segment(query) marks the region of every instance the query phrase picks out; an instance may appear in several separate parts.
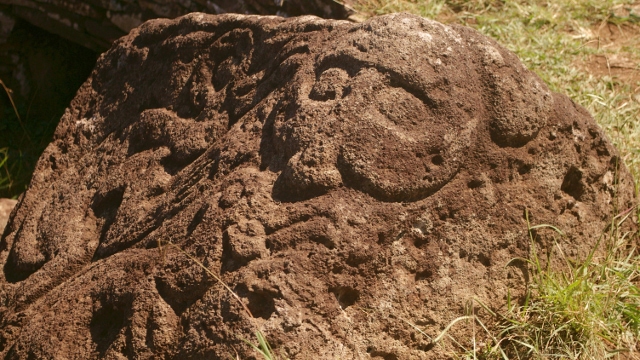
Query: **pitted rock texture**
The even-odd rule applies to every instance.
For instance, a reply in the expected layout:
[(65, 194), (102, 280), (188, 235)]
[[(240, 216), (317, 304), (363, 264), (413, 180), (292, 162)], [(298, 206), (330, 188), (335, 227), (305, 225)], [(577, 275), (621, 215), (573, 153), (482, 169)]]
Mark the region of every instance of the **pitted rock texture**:
[[(536, 75), (525, 69), (513, 54), (473, 30), (402, 14), (380, 17), (358, 25), (309, 17), (288, 19), (237, 15), (213, 16), (195, 13), (175, 20), (151, 20), (117, 42), (104, 56), (67, 110), (0, 242), (0, 357), (7, 359), (48, 358), (134, 358), (203, 359), (250, 358), (255, 355), (240, 338), (252, 338), (255, 321), (281, 355), (294, 359), (439, 359), (448, 355), (404, 322), (416, 323), (434, 338), (448, 322), (463, 314), (465, 305), (473, 296), (495, 307), (505, 304), (507, 293), (521, 295), (528, 275), (525, 264), (510, 260), (527, 256), (529, 243), (524, 212), (529, 211), (533, 223), (553, 223), (569, 235), (557, 241), (569, 257), (587, 253), (615, 209), (629, 208), (633, 200), (631, 178), (624, 168), (617, 169), (618, 155), (588, 113), (565, 96), (552, 93)], [(184, 254), (158, 244), (175, 243), (221, 277), (237, 293), (255, 317), (253, 322), (225, 289)], [(540, 230), (541, 247), (551, 236)], [(451, 331), (465, 332), (463, 324)]]
[[(157, 18), (174, 18), (192, 12), (203, 12), (212, 14), (233, 13), (283, 16), (314, 15), (327, 18), (344, 19), (355, 13), (348, 5), (332, 0), (100, 0), (79, 1), (74, 0), (0, 0), (0, 78), (11, 91), (11, 99), (0, 88), (0, 110), (3, 120), (0, 124), (0, 148), (9, 148), (9, 166), (18, 167), (24, 169), (14, 174), (11, 186), (0, 188), (0, 197), (14, 197), (23, 192), (27, 185), (37, 160), (50, 140), (60, 117), (80, 86), (88, 77), (95, 64), (99, 54), (109, 49), (113, 41), (124, 35), (147, 20)], [(14, 104), (22, 118), (27, 120), (24, 125), (14, 114)], [(14, 165), (14, 159), (21, 159)]]

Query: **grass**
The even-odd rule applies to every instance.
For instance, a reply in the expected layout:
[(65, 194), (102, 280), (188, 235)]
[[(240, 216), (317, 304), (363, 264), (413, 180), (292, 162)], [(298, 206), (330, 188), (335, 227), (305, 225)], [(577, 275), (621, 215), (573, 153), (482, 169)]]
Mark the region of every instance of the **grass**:
[(259, 344), (254, 344), (246, 340), (244, 340), (251, 348), (260, 355), (266, 360), (277, 360), (277, 358), (269, 343), (264, 335), (261, 331), (257, 330), (255, 334)]
[[(556, 242), (556, 256), (566, 264), (564, 270), (553, 270), (543, 265), (536, 247), (535, 231), (546, 228), (555, 231), (560, 237), (565, 234), (550, 225), (529, 226), (531, 253), (528, 261), (534, 276), (524, 305), (508, 304), (506, 315), (500, 315), (498, 338), (505, 344), (498, 343), (506, 353), (528, 355), (534, 358), (603, 359), (622, 352), (634, 351), (640, 335), (640, 289), (636, 286), (640, 275), (640, 259), (629, 241), (629, 233), (622, 230), (622, 226), (632, 213), (632, 208), (613, 218), (609, 233), (602, 234), (596, 245), (585, 259), (575, 262), (567, 258)], [(603, 256), (598, 258), (596, 254), (602, 244)], [(545, 264), (551, 264), (551, 250)]]
[[(9, 147), (4, 147), (0, 149), (0, 191), (6, 190), (10, 189), (13, 185), (13, 178), (12, 173), (15, 171), (11, 171), (9, 165)], [(5, 117), (9, 116), (10, 117), (14, 115), (21, 125), (22, 123), (19, 113), (16, 106), (12, 96), (12, 91), (6, 86), (2, 80), (0, 80), (0, 84), (5, 92), (13, 110), (13, 114), (5, 114)], [(5, 129), (6, 125), (2, 124), (0, 127), (0, 131)]]
[[(623, 230), (623, 223), (630, 220), (634, 209), (628, 209), (612, 219), (608, 233), (603, 234), (586, 258), (579, 261), (566, 258), (559, 244), (555, 243), (556, 253), (548, 252), (546, 258), (542, 258), (536, 245), (537, 241), (536, 235), (539, 231), (548, 230), (555, 232), (559, 236), (564, 236), (563, 232), (551, 225), (544, 224), (529, 227), (531, 249), (529, 259), (517, 259), (528, 263), (532, 277), (523, 303), (507, 302), (506, 309), (500, 312), (494, 311), (480, 301), (473, 299), (489, 316), (489, 327), (474, 313), (467, 314), (454, 320), (432, 343), (438, 343), (448, 337), (457, 348), (454, 357), (469, 359), (604, 359), (635, 352), (640, 336), (640, 289), (637, 285), (640, 278), (640, 256), (632, 245), (630, 233)], [(462, 346), (463, 341), (448, 336), (448, 331), (457, 323), (462, 321), (479, 325), (481, 332), (471, 340), (472, 346)], [(553, 257), (565, 264), (564, 269), (550, 269)]]
[(12, 182), (11, 181), (11, 173), (7, 167), (8, 153), (8, 148), (0, 148), (0, 189), (5, 189), (10, 187)]
[[(452, 353), (453, 358), (476, 359), (605, 359), (635, 351), (640, 337), (640, 289), (637, 285), (640, 277), (640, 258), (632, 244), (630, 233), (621, 230), (633, 212), (633, 207), (614, 217), (609, 227), (609, 232), (602, 235), (588, 256), (581, 261), (568, 259), (556, 241), (556, 257), (565, 264), (564, 269), (551, 269), (552, 251), (548, 252), (546, 258), (541, 258), (536, 245), (538, 232), (545, 229), (553, 231), (559, 236), (565, 236), (562, 231), (551, 225), (546, 224), (530, 226), (527, 218), (531, 246), (529, 259), (514, 259), (529, 264), (532, 280), (528, 285), (527, 293), (522, 303), (516, 303), (509, 299), (504, 310), (499, 312), (491, 309), (479, 300), (472, 298), (466, 309), (474, 309), (474, 302), (490, 316), (483, 320), (472, 310), (454, 320), (431, 342), (435, 345), (448, 346), (444, 340), (449, 339), (456, 349)], [(464, 345), (465, 341), (448, 335), (452, 328), (462, 322), (474, 328), (470, 346)], [(407, 321), (417, 331), (428, 337), (422, 330)], [(475, 324), (479, 326), (480, 333), (476, 334)], [(597, 253), (604, 254), (598, 258)]]
[(0, 114), (1, 119), (0, 124), (0, 164), (0, 197), (17, 198), (26, 188), (31, 178), (32, 173), (38, 158), (48, 144), (54, 132), (60, 114), (53, 116), (51, 121), (28, 121), (30, 107), (15, 103), (12, 91), (0, 78), (0, 82), (9, 105), (1, 109)]

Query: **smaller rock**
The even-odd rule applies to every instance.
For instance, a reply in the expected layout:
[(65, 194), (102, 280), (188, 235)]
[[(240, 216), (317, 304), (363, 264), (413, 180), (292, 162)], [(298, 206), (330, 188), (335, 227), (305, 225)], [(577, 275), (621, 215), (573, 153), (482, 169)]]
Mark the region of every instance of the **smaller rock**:
[(17, 202), (17, 200), (8, 199), (4, 198), (0, 198), (0, 235), (2, 234), (9, 218), (9, 216), (12, 210), (15, 206)]

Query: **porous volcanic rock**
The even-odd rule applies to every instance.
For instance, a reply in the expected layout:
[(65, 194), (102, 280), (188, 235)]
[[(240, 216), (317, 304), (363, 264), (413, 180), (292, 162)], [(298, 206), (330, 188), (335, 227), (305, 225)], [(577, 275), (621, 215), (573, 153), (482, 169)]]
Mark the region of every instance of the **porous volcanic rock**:
[[(418, 324), (432, 337), (464, 311), (465, 305), (473, 296), (496, 308), (504, 303), (509, 290), (514, 297), (521, 293), (528, 276), (524, 263), (510, 260), (528, 255), (529, 241), (524, 213), (528, 210), (533, 223), (553, 223), (569, 235), (556, 241), (570, 257), (586, 253), (614, 211), (632, 205), (632, 182), (612, 146), (589, 114), (565, 96), (553, 93), (509, 51), (470, 28), (446, 25), (406, 14), (383, 16), (360, 24), (306, 17), (288, 19), (237, 15), (214, 16), (195, 13), (175, 20), (152, 20), (135, 29), (100, 57), (96, 68), (63, 115), (52, 142), (39, 161), (29, 189), (20, 200), (0, 243), (0, 357), (7, 359), (50, 358), (110, 358), (224, 359), (255, 356), (241, 338), (251, 339), (258, 325), (281, 355), (295, 359), (437, 359), (447, 355), (404, 321)], [(175, 243), (221, 277), (240, 297), (255, 317), (253, 321), (226, 290), (185, 254), (158, 243)], [(545, 247), (545, 232), (540, 230), (540, 246)], [(462, 323), (451, 331), (464, 331)]]

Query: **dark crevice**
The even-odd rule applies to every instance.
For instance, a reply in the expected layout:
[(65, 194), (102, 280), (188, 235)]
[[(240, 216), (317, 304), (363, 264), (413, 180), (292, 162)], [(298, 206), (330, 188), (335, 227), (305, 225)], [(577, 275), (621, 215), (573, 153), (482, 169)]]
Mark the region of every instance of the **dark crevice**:
[(564, 178), (561, 186), (561, 190), (575, 199), (579, 201), (584, 193), (585, 191), (585, 186), (582, 180), (583, 178), (583, 174), (581, 170), (574, 166), (571, 166)]
[(352, 305), (356, 303), (359, 298), (360, 292), (357, 290), (347, 286), (340, 286), (329, 289), (330, 292), (334, 294), (340, 306), (343, 310)]
[(373, 358), (381, 358), (384, 360), (397, 360), (399, 359), (397, 355), (383, 351), (373, 351), (370, 354), (372, 359)]
[(100, 233), (100, 243), (104, 242), (108, 230), (115, 220), (119, 208), (122, 202), (125, 189), (125, 186), (121, 186), (107, 192), (104, 194), (96, 194), (92, 201), (91, 207), (96, 217), (102, 220), (102, 225)]
[(335, 242), (329, 237), (323, 234), (317, 234), (319, 235), (315, 235), (311, 236), (310, 240), (311, 240), (326, 247), (327, 249), (331, 250), (335, 248)]
[(477, 257), (478, 261), (484, 266), (487, 267), (491, 266), (491, 259), (487, 255), (480, 253)]
[(432, 278), (433, 274), (433, 272), (429, 269), (421, 271), (420, 271), (415, 274), (415, 281), (429, 280)]
[(96, 348), (102, 358), (107, 351), (117, 338), (126, 325), (128, 312), (130, 311), (131, 299), (105, 299), (99, 302), (100, 306), (93, 314), (90, 324), (90, 332), (92, 340), (96, 344)]
[(478, 188), (484, 185), (485, 183), (485, 181), (481, 179), (473, 179), (467, 183), (468, 188), (473, 189)]
[(431, 160), (432, 164), (439, 166), (443, 164), (444, 162), (444, 160), (442, 156), (440, 155), (435, 155)]
[(518, 170), (517, 170), (520, 175), (524, 175), (530, 172), (532, 168), (532, 165), (530, 164), (521, 164), (518, 166)]
[(328, 187), (318, 185), (314, 186), (309, 186), (303, 189), (298, 189), (291, 185), (291, 181), (287, 179), (293, 176), (289, 173), (293, 170), (286, 168), (278, 177), (275, 182), (272, 189), (272, 198), (276, 201), (284, 203), (293, 203), (307, 200), (324, 195), (331, 189)]
[(187, 235), (185, 236), (189, 237), (197, 227), (203, 220), (204, 216), (206, 213), (209, 207), (209, 205), (205, 203), (195, 214), (193, 219), (187, 228)]
[(272, 316), (275, 311), (275, 298), (280, 298), (283, 296), (277, 292), (265, 291), (250, 291), (245, 284), (239, 284), (235, 290), (237, 295), (243, 298), (247, 298), (248, 302), (247, 306), (252, 315), (256, 318), (261, 318), (267, 320)]
[(165, 172), (173, 177), (175, 175), (198, 159), (200, 156), (206, 152), (206, 149), (200, 149), (190, 154), (186, 155), (182, 154), (178, 155), (174, 152), (170, 155), (165, 157), (160, 160), (160, 164), (162, 165)]
[(235, 271), (246, 264), (246, 261), (242, 261), (242, 259), (238, 259), (233, 256), (232, 246), (231, 245), (229, 235), (227, 231), (223, 232), (222, 244), (223, 246), (221, 258), (222, 259), (221, 270), (222, 273), (231, 272)]
[(12, 248), (3, 269), (7, 282), (12, 283), (16, 283), (22, 281), (26, 279), (32, 274), (39, 270), (46, 262), (46, 258), (34, 263), (24, 264), (18, 263), (17, 256)]

